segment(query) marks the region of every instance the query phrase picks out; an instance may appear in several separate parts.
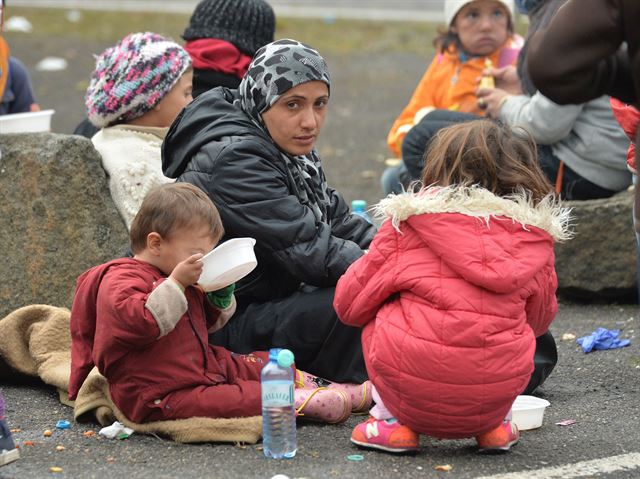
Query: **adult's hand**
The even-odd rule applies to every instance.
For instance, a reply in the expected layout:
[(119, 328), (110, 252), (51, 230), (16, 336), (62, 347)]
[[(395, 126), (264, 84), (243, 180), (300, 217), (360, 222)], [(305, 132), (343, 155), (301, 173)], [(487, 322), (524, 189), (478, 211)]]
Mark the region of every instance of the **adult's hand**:
[(502, 106), (507, 99), (511, 95), (502, 89), (497, 88), (491, 89), (485, 88), (481, 88), (476, 91), (476, 95), (478, 99), (478, 106), (486, 112), (487, 116), (494, 118), (498, 118)]
[(508, 65), (508, 66), (486, 70), (482, 73), (494, 76), (496, 88), (500, 89), (512, 95), (519, 95), (523, 93), (521, 84), (516, 67), (512, 65)]

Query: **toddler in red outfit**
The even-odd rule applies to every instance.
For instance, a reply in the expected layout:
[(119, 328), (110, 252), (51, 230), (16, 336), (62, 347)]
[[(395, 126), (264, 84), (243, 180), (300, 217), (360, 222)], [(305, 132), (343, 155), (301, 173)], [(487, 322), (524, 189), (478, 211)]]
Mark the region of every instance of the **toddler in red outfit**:
[[(138, 423), (153, 421), (194, 417), (230, 418), (259, 415), (261, 411), (260, 371), (268, 359), (268, 352), (258, 352), (242, 356), (208, 343), (208, 333), (222, 327), (234, 313), (236, 305), (231, 288), (206, 294), (196, 285), (203, 268), (201, 258), (216, 246), (223, 234), (223, 228), (218, 211), (207, 195), (195, 186), (185, 183), (158, 186), (148, 193), (131, 225), (130, 236), (134, 257), (117, 259), (91, 269), (79, 277), (71, 314), (72, 355), (69, 394), (74, 400), (94, 364), (107, 379), (112, 400), (128, 419)], [(360, 385), (320, 388), (309, 383), (295, 390), (295, 403), (298, 414), (308, 419), (332, 423), (344, 422), (351, 415), (352, 401), (349, 393), (361, 389)], [(297, 375), (310, 379), (314, 377), (296, 370)]]

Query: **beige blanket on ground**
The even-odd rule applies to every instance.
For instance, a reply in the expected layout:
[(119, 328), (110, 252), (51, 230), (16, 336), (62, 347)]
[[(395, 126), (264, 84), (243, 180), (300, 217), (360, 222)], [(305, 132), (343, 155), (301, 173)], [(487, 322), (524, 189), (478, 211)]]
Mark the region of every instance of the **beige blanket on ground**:
[(94, 416), (101, 425), (109, 425), (116, 420), (140, 433), (164, 436), (179, 442), (232, 442), (255, 443), (261, 438), (261, 420), (259, 416), (232, 419), (194, 418), (137, 424), (130, 421), (117, 409), (111, 400), (106, 379), (94, 368), (82, 386), (75, 401), (69, 401), (68, 394), (71, 354), (70, 350), (71, 342), (69, 326), (70, 313), (69, 309), (43, 305), (31, 305), (16, 310), (0, 320), (0, 358), (12, 369), (0, 368), (0, 375), (20, 373), (39, 378), (45, 383), (57, 387), (62, 403), (73, 407), (76, 420)]

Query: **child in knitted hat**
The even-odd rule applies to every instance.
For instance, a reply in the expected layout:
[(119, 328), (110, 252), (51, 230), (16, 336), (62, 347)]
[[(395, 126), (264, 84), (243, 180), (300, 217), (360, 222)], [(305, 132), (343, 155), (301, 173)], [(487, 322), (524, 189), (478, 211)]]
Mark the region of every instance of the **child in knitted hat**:
[(180, 112), (192, 99), (192, 82), (193, 72), (189, 55), (183, 48), (174, 42), (155, 33), (146, 32), (129, 34), (116, 45), (107, 49), (96, 58), (96, 66), (86, 93), (85, 102), (90, 123), (102, 130), (92, 137), (92, 142), (102, 157), (102, 164), (108, 176), (111, 195), (128, 229), (147, 192), (156, 185), (172, 181), (162, 174), (161, 155), (161, 145), (170, 125)]
[[(402, 145), (407, 132), (427, 114), (435, 109), (450, 110), (484, 115), (483, 105), (479, 104), (476, 94), (478, 82), (489, 62), (494, 68), (515, 64), (522, 44), (522, 38), (515, 34), (513, 16), (514, 7), (513, 0), (444, 0), (444, 15), (447, 28), (433, 41), (438, 51), (413, 93), (409, 102), (397, 118), (388, 133), (387, 142), (389, 148), (397, 158), (401, 157)], [(403, 177), (397, 166), (388, 170), (383, 177), (383, 188), (386, 193), (395, 192), (398, 174)], [(400, 171), (406, 167), (401, 164)]]
[(202, 0), (194, 10), (189, 23), (182, 36), (186, 42), (185, 48), (192, 58), (194, 67), (194, 98), (205, 91), (218, 86), (235, 89), (246, 72), (253, 56), (259, 48), (273, 41), (275, 30), (275, 15), (271, 6), (264, 0)]

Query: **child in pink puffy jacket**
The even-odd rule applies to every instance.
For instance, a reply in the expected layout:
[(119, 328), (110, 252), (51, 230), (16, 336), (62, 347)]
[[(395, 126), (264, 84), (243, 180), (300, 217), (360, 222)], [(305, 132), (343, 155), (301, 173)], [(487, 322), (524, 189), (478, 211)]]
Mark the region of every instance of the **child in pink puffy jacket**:
[(386, 197), (376, 210), (387, 217), (370, 246), (369, 253), (353, 263), (337, 284), (334, 306), (344, 324), (363, 327), (362, 342), (368, 374), (374, 386), (373, 396), (376, 403), (368, 420), (354, 428), (350, 441), (360, 446), (392, 452), (418, 451), (418, 433), (438, 438), (476, 438), (480, 451), (506, 451), (519, 440), (519, 431), (511, 419), (511, 404), (527, 385), (534, 366), (535, 337), (545, 334), (557, 311), (554, 242), (569, 239), (568, 211), (558, 205), (553, 190), (538, 165), (533, 140), (519, 137), (508, 128), (487, 120), (477, 120), (442, 129), (431, 143), (421, 181), (425, 187), (418, 192)]

